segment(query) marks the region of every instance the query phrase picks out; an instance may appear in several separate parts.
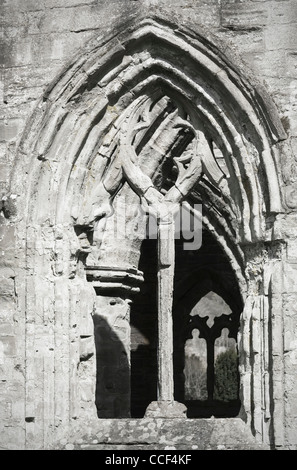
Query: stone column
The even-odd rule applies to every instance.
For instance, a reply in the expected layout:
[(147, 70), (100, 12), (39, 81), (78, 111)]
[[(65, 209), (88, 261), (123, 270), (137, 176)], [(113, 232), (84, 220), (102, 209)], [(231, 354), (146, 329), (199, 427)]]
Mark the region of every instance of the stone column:
[(167, 219), (158, 221), (158, 387), (157, 402), (153, 402), (148, 406), (145, 416), (148, 417), (181, 418), (186, 418), (186, 407), (182, 404), (174, 401), (174, 382), (173, 359), (173, 326), (172, 313), (173, 291), (175, 256), (175, 241), (174, 243), (175, 229), (174, 218), (172, 212)]
[(174, 401), (173, 360), (173, 331), (172, 310), (173, 288), (174, 264), (174, 225), (171, 220), (169, 223), (160, 223), (158, 229), (158, 401)]

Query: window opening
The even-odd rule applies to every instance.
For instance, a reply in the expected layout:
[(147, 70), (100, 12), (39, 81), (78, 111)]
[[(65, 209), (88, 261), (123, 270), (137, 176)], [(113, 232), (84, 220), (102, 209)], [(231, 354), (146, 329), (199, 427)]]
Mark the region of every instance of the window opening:
[(238, 415), (240, 409), (239, 386), (238, 357), (237, 339), (240, 315), (242, 306), (236, 280), (226, 255), (209, 232), (203, 231), (203, 246), (196, 252), (182, 252), (180, 241), (176, 242), (175, 292), (174, 313), (174, 363), (175, 399), (186, 405), (188, 418), (217, 417), (233, 417)]
[[(185, 403), (188, 409), (188, 416), (199, 417), (199, 408), (204, 408), (203, 413), (211, 414), (215, 416), (227, 416), (237, 414), (239, 410), (239, 389), (237, 355), (236, 345), (238, 324), (237, 319), (225, 302), (215, 292), (210, 292), (198, 302), (191, 312), (188, 321), (187, 329), (191, 338), (191, 347), (189, 356), (189, 338), (185, 344), (185, 367), (184, 371), (185, 379)], [(202, 378), (204, 386), (203, 395), (194, 392), (196, 386), (199, 390), (203, 386), (200, 382)], [(205, 340), (205, 345), (201, 347), (201, 339)], [(189, 379), (191, 383), (191, 393), (189, 393)], [(191, 372), (189, 376), (189, 367)]]

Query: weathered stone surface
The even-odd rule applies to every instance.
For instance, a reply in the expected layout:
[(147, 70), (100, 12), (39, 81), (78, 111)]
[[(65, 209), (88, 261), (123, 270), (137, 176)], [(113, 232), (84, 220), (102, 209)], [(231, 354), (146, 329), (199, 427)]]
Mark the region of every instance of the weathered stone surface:
[(162, 418), (186, 418), (186, 407), (182, 404), (174, 401), (172, 402), (161, 401), (157, 402), (152, 402), (147, 409), (145, 416), (149, 418), (149, 417)]
[[(296, 308), (297, 224), (296, 121), (297, 85), (297, 9), (295, 0), (238, 1), (230, 0), (109, 0), (11, 0), (2, 2), (4, 21), (4, 47), (0, 53), (4, 61), (0, 119), (0, 449), (167, 449), (296, 449), (297, 312)], [(162, 397), (173, 396), (172, 336), (182, 332), (186, 322), (172, 334), (171, 315), (177, 295), (180, 318), (187, 319), (191, 294), (212, 290), (224, 291), (240, 320), (238, 347), (240, 382), (241, 418), (181, 419), (143, 418), (131, 419), (131, 380), (147, 374), (153, 384), (144, 383), (153, 404), (158, 399), (155, 384), (163, 385)], [(173, 284), (174, 248), (166, 239), (140, 268), (146, 219), (142, 217), (143, 208), (160, 213), (185, 197), (188, 204), (202, 204), (203, 228), (213, 235), (215, 242), (204, 242), (199, 257), (177, 254), (177, 262), (183, 263), (177, 283)], [(159, 313), (167, 315), (166, 330), (157, 337), (155, 286), (159, 275)], [(141, 314), (133, 309), (133, 300), (138, 293), (143, 298), (135, 303)], [(164, 402), (155, 411), (164, 415)], [(117, 222), (119, 239), (113, 238)], [(155, 223), (155, 235), (163, 230)]]
[(243, 3), (225, 3), (224, 1), (221, 10), (221, 25), (225, 28), (231, 29), (232, 30), (247, 31), (251, 30), (262, 29), (267, 23), (268, 10), (259, 3), (255, 3), (252, 1), (248, 1)]
[[(89, 430), (87, 435), (77, 437), (73, 436), (68, 440), (67, 444), (73, 444), (73, 449), (90, 450), (132, 449), (165, 450), (169, 448), (179, 450), (226, 450), (230, 449), (263, 450), (267, 450), (264, 445), (259, 445), (254, 439), (245, 429), (245, 424), (240, 419), (230, 420), (226, 431), (226, 424), (221, 420), (195, 420), (151, 418), (147, 418), (139, 420), (105, 420), (97, 427), (98, 431), (94, 428)], [(65, 448), (64, 447), (60, 444), (59, 448)], [(120, 437), (121, 443), (118, 443)]]

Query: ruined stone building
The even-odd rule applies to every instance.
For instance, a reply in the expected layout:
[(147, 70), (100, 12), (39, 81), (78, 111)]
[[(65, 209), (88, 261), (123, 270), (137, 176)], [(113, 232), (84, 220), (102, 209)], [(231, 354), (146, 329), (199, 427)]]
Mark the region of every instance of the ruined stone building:
[(0, 449), (167, 449), (297, 449), (297, 2), (293, 0), (0, 0), (3, 27), (0, 141)]

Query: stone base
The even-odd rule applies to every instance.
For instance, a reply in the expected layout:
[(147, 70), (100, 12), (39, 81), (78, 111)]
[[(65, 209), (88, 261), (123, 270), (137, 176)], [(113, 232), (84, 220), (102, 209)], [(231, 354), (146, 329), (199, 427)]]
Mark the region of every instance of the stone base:
[(73, 423), (74, 427), (68, 437), (57, 443), (52, 447), (56, 450), (103, 450), (107, 451), (114, 450), (144, 450), (148, 451), (176, 449), (193, 451), (197, 450), (269, 450), (270, 446), (257, 441), (249, 425), (240, 418), (183, 419), (153, 418), (137, 419), (101, 419), (91, 422), (85, 423), (84, 427), (77, 423)]
[(186, 419), (187, 417), (186, 412), (187, 414), (187, 409), (185, 405), (176, 401), (154, 401), (146, 408), (145, 418), (182, 418)]

